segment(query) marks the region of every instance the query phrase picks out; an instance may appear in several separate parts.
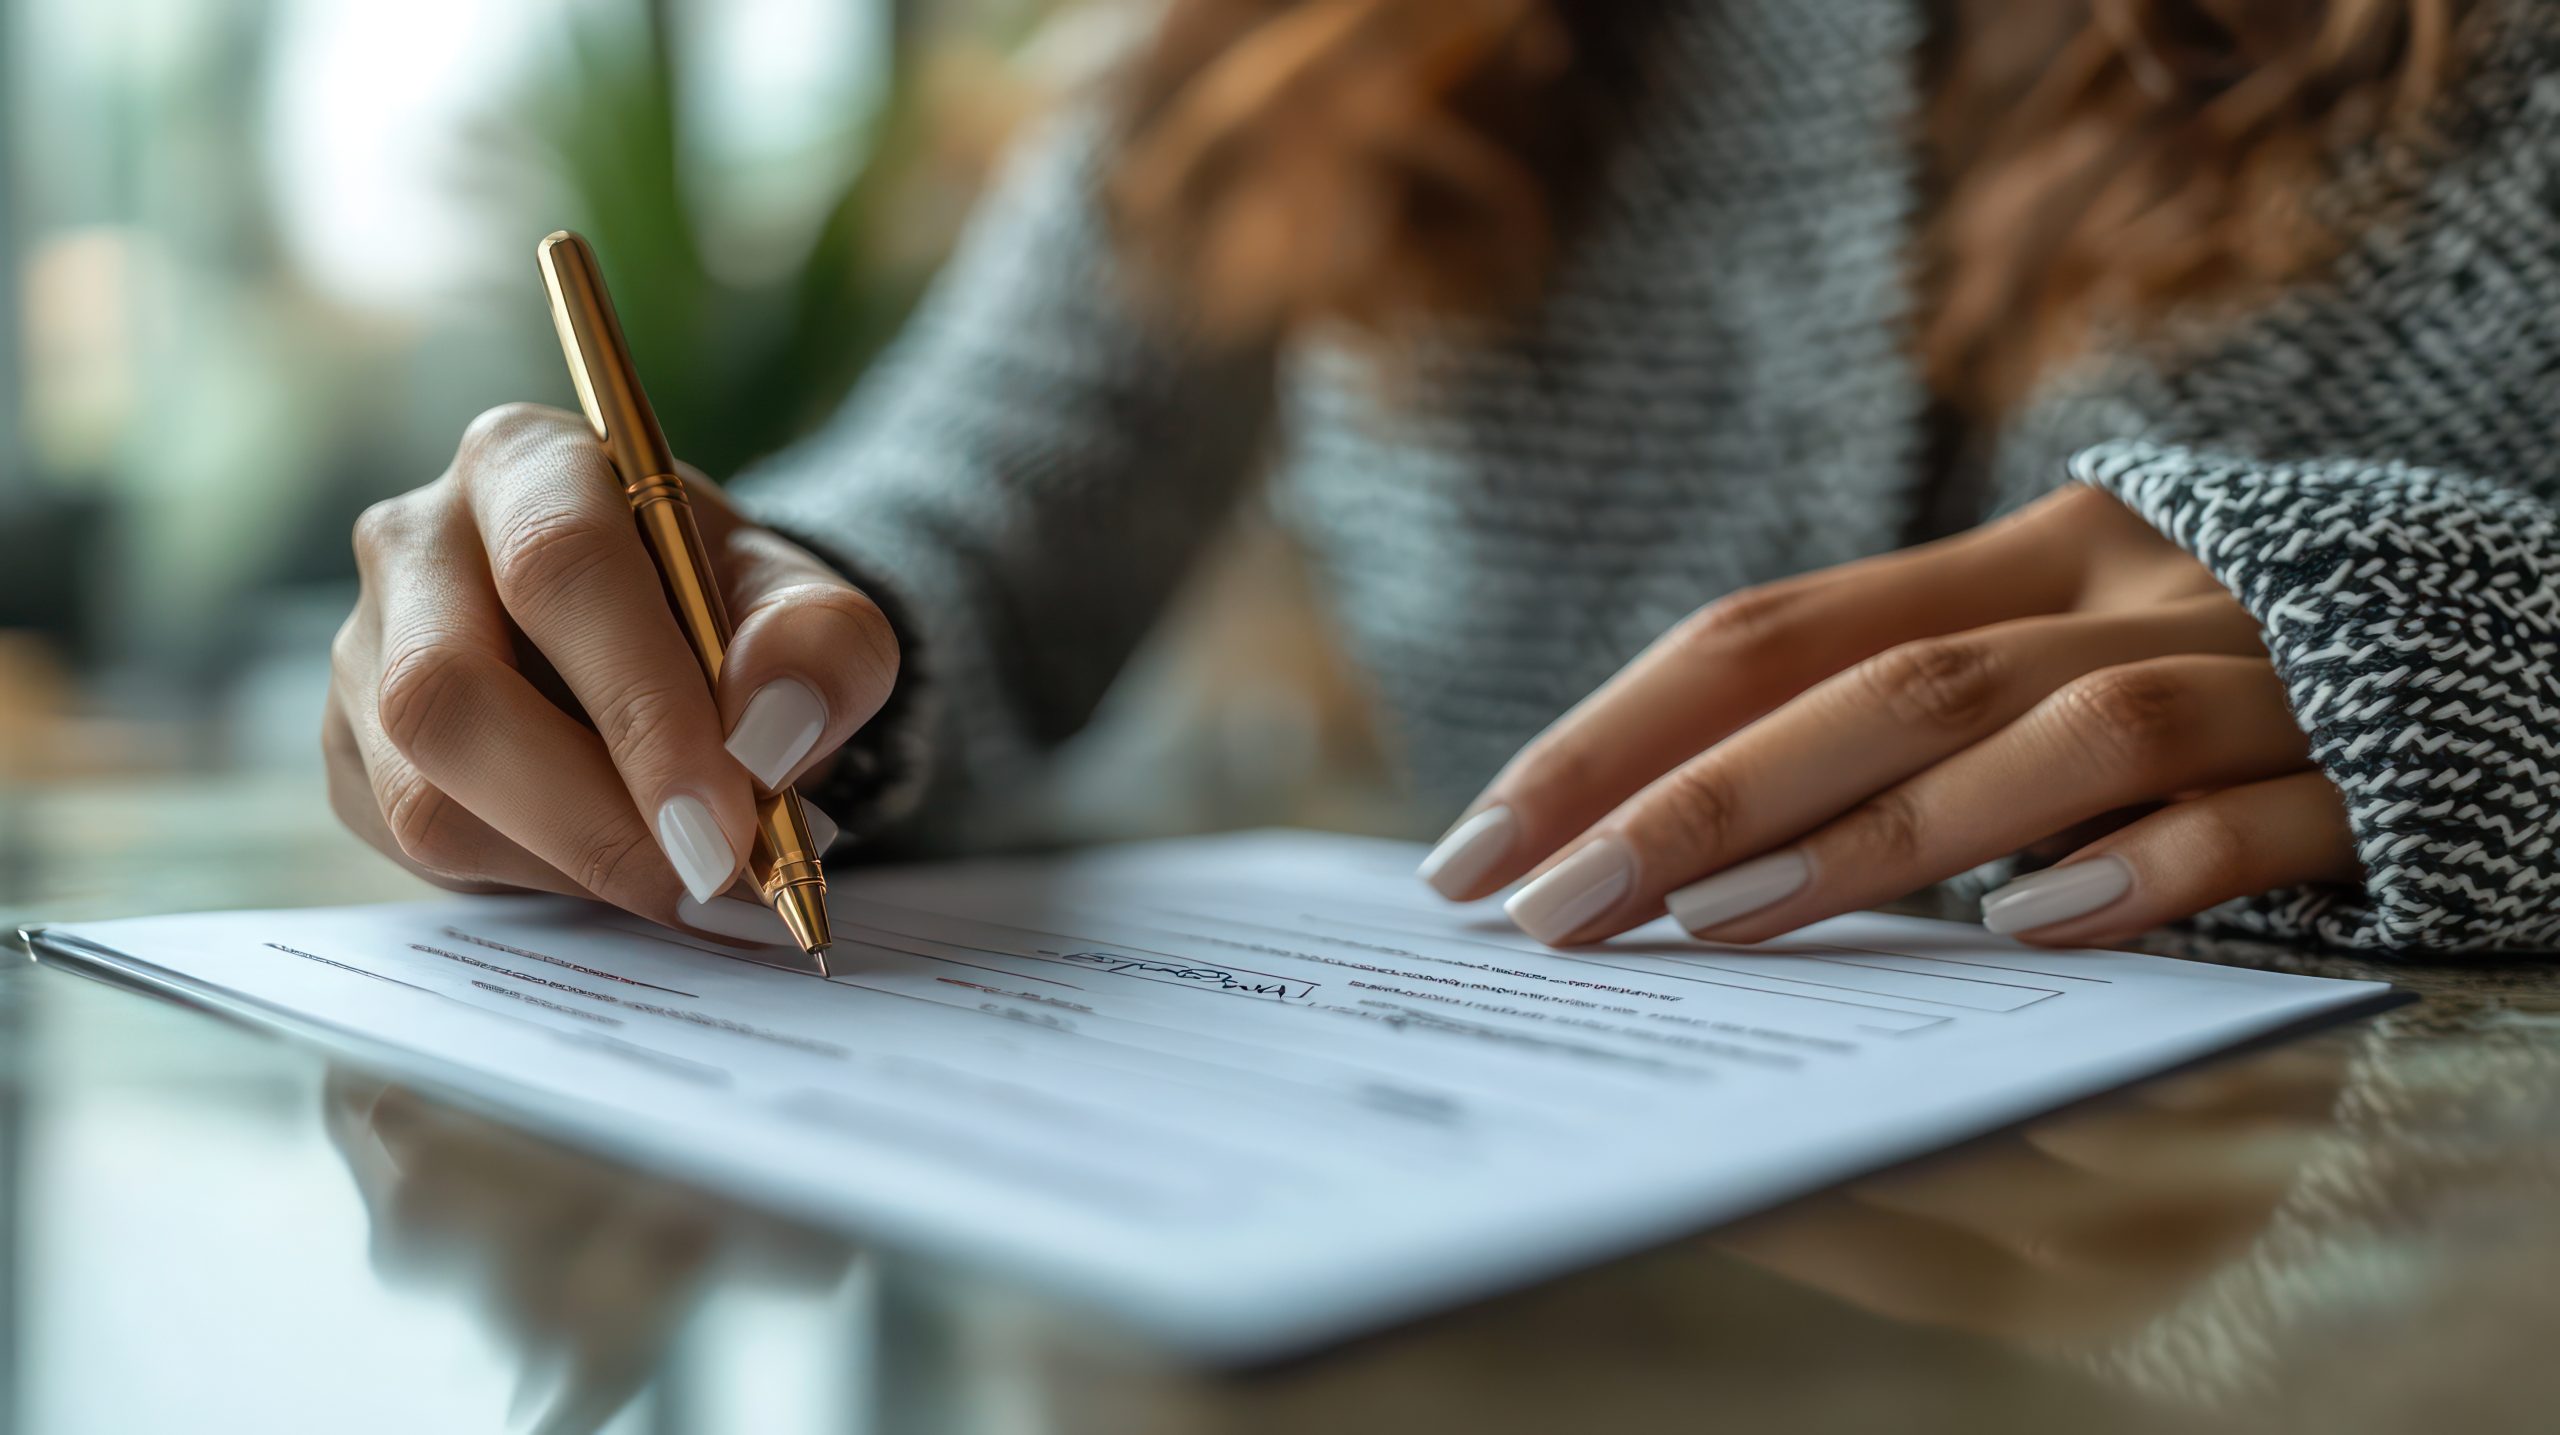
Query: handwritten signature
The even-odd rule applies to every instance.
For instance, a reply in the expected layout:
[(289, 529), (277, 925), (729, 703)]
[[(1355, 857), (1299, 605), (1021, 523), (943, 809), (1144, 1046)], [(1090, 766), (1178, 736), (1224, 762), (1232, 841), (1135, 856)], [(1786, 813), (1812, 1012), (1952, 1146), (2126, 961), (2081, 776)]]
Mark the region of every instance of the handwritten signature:
[(1110, 973), (1144, 976), (1198, 984), (1212, 989), (1285, 999), (1306, 994), (1308, 984), (1269, 978), (1213, 966), (1151, 960), (1112, 953), (1089, 951), (1055, 951), (1040, 949), (1042, 955), (1092, 966)]

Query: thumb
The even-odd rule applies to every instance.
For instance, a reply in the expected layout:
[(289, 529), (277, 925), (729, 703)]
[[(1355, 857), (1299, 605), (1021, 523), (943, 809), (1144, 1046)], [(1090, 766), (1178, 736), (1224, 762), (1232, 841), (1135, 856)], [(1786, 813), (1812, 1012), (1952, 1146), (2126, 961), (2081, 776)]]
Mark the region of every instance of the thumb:
[(716, 694), (728, 752), (768, 791), (786, 787), (845, 743), (888, 699), (899, 669), (899, 648), (895, 633), (879, 606), (812, 554), (767, 530), (741, 525), (728, 535), (721, 570), (735, 628)]

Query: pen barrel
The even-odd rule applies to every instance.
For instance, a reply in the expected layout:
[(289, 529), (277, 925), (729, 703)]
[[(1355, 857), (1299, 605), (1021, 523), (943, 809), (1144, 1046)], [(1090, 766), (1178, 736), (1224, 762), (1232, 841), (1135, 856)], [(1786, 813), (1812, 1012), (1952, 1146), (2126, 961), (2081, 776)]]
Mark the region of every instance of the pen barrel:
[[(547, 236), (537, 248), (555, 325), (581, 407), (623, 488), (641, 535), (661, 576), (673, 616), (715, 694), (732, 630), (719, 587), (672, 454), (642, 389), (590, 245), (565, 229)], [(800, 799), (787, 789), (758, 801), (758, 838), (748, 864), (750, 877), (804, 949), (820, 953), (829, 939), (824, 901), (825, 883)]]
[(627, 483), (624, 490), (645, 543), (650, 547), (679, 627), (708, 680), (717, 685), (731, 631), (725, 607), (682, 480), (674, 474), (656, 474)]
[[(624, 490), (644, 541), (651, 550), (680, 629), (715, 692), (732, 628), (681, 477), (661, 472), (625, 484)], [(786, 887), (807, 886), (822, 894), (824, 880), (798, 794), (786, 789), (758, 802), (759, 839), (749, 861), (749, 877), (769, 904)]]

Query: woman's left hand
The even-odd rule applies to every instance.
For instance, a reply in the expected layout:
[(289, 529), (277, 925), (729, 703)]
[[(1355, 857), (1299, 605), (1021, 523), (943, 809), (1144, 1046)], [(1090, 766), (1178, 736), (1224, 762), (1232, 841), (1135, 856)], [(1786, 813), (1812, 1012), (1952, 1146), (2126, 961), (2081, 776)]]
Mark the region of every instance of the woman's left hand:
[(2361, 872), (2339, 793), (2315, 767), (2253, 620), (2197, 563), (2108, 495), (2075, 484), (2000, 522), (1939, 542), (1739, 592), (1686, 619), (1519, 753), (1424, 864), (1422, 876), (1449, 898), (1474, 899), (1532, 873), (1504, 908), (1526, 933), (1555, 946), (1600, 940), (1669, 910), (1693, 934), (1726, 942), (1752, 942), (1903, 895), (2012, 853), (2114, 830), (1984, 899), (1985, 925), (2045, 945), (2114, 941), (2241, 896), (2301, 883), (2359, 881)]

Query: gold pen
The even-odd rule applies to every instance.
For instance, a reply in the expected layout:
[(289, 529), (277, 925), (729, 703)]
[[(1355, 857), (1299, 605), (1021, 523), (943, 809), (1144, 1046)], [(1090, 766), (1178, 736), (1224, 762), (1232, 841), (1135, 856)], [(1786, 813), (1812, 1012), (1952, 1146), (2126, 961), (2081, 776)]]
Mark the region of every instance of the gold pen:
[[(707, 679), (716, 687), (731, 627), (675, 462), (636, 374), (591, 247), (582, 237), (565, 229), (544, 238), (537, 249), (555, 323), (578, 398), (623, 488), (646, 546), (662, 577), (674, 614)], [(824, 899), (825, 880), (798, 795), (787, 788), (758, 803), (758, 838), (749, 861), (749, 875), (824, 977), (828, 972), (825, 953), (831, 939)]]

